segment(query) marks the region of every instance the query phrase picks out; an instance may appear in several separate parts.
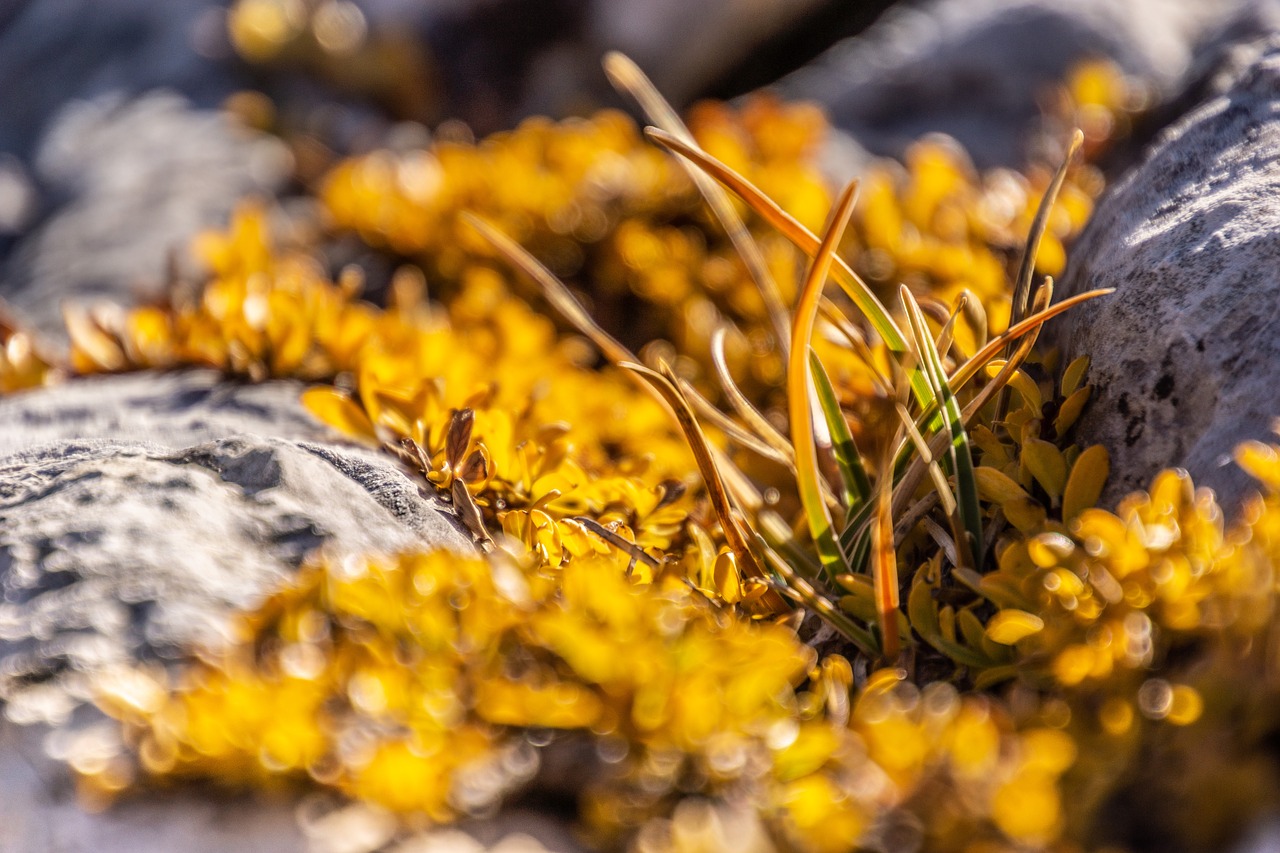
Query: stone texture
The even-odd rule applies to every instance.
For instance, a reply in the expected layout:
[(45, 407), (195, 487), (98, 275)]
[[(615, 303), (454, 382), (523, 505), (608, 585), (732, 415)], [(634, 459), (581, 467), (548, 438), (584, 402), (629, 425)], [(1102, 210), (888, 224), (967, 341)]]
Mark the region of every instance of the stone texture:
[(290, 169), (289, 157), (281, 142), (238, 127), (223, 114), (196, 109), (173, 93), (154, 93), (130, 101), (108, 95), (94, 101), (72, 102), (57, 115), (32, 167), (43, 199), (44, 218), (18, 241), (0, 273), (0, 292), (21, 319), (52, 340), (65, 339), (59, 307), (64, 300), (92, 301), (97, 298), (128, 304), (140, 296), (155, 297), (163, 293), (170, 259), (185, 261), (191, 236), (204, 228), (223, 227), (232, 209), (247, 195), (269, 193), (282, 184)]
[(202, 108), (212, 108), (245, 82), (232, 65), (222, 61), (227, 52), (219, 14), (224, 0), (79, 0), (8, 0), (0, 5), (0, 92), (4, 92), (5, 120), (0, 128), (0, 150), (28, 160), (54, 117), (67, 102), (92, 100), (107, 95), (129, 98), (161, 86), (180, 92)]
[(933, 0), (898, 5), (862, 34), (838, 44), (814, 62), (779, 83), (785, 96), (817, 100), (831, 111), (834, 121), (876, 155), (898, 156), (909, 142), (928, 132), (944, 132), (960, 140), (979, 166), (1019, 166), (1024, 160), (1022, 134), (1039, 113), (1036, 98), (1046, 85), (1062, 80), (1072, 64), (1089, 55), (1104, 55), (1152, 86), (1160, 99), (1178, 92), (1200, 41), (1259, 0), (1075, 0)]
[(95, 378), (0, 400), (0, 518), (0, 697), (11, 720), (61, 722), (88, 696), (87, 676), (100, 668), (137, 659), (169, 659), (188, 651), (192, 644), (217, 641), (229, 611), (251, 606), (319, 547), (336, 554), (382, 552), (426, 544), (468, 550), (471, 542), (454, 524), (452, 515), (383, 456), (339, 443), (298, 404), (299, 383), (277, 382), (256, 386), (221, 383), (212, 372)]
[(1068, 314), (1052, 331), (1068, 355), (1090, 354), (1095, 397), (1078, 427), (1081, 441), (1104, 443), (1112, 452), (1113, 475), (1104, 499), (1112, 501), (1146, 482), (1160, 467), (1185, 466), (1200, 484), (1214, 488), (1230, 508), (1252, 487), (1248, 478), (1229, 458), (1242, 439), (1269, 439), (1280, 408), (1274, 377), (1280, 365), (1280, 207), (1275, 204), (1280, 183), (1280, 44), (1274, 42), (1248, 70), (1238, 73), (1226, 92), (1187, 115), (1160, 136), (1145, 161), (1105, 197), (1076, 247), (1064, 284), (1064, 295), (1098, 287), (1117, 287), (1117, 293)]

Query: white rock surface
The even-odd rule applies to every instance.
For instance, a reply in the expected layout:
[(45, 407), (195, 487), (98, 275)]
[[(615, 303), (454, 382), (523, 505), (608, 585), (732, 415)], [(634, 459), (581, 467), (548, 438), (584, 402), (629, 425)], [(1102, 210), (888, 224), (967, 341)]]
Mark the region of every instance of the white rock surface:
[(280, 187), (292, 169), (288, 153), (280, 141), (240, 127), (222, 113), (196, 109), (176, 94), (157, 92), (130, 101), (114, 95), (67, 105), (58, 113), (31, 169), (45, 199), (44, 219), (22, 237), (0, 271), (0, 294), (25, 322), (51, 340), (65, 340), (60, 308), (62, 301), (132, 303), (138, 296), (156, 298), (169, 286), (164, 278), (170, 259), (178, 260), (178, 270), (192, 270), (188, 248), (192, 236), (205, 228), (224, 227), (231, 212), (247, 195), (270, 193)]
[(1109, 56), (1127, 72), (1147, 82), (1162, 99), (1178, 92), (1200, 42), (1252, 6), (1270, 5), (1269, 0), (993, 0), (930, 0), (898, 5), (865, 32), (834, 47), (812, 63), (779, 83), (779, 88), (787, 97), (813, 99), (828, 107), (837, 126), (848, 131), (873, 154), (895, 156), (920, 135), (937, 131), (952, 135), (964, 145), (979, 166), (1018, 166), (1024, 161), (1022, 134), (1039, 113), (1037, 98), (1045, 86), (1062, 80), (1072, 65), (1087, 56)]
[(1280, 43), (1275, 43), (1221, 96), (1211, 100), (1165, 131), (1141, 165), (1107, 195), (1075, 248), (1064, 286), (1064, 295), (1098, 287), (1117, 287), (1117, 293), (1068, 314), (1052, 331), (1070, 356), (1090, 354), (1095, 397), (1078, 426), (1081, 440), (1106, 444), (1112, 451), (1113, 476), (1104, 499), (1113, 500), (1144, 484), (1157, 469), (1175, 465), (1189, 469), (1198, 484), (1211, 486), (1230, 508), (1252, 487), (1249, 478), (1229, 458), (1242, 439), (1269, 439), (1280, 408), (1275, 378), (1280, 366), (1280, 77)]
[(471, 541), (454, 525), (452, 514), (385, 458), (339, 442), (300, 407), (298, 383), (280, 382), (251, 386), (220, 382), (212, 372), (93, 378), (0, 400), (0, 509), (0, 697), (11, 720), (61, 722), (88, 696), (87, 675), (103, 667), (138, 659), (172, 659), (198, 643), (216, 641), (229, 611), (251, 606), (319, 548), (335, 554), (384, 552), (431, 545), (469, 551)]
[(118, 729), (87, 703), (90, 676), (102, 667), (138, 660), (174, 662), (198, 643), (218, 640), (230, 611), (252, 605), (295, 569), (313, 548), (353, 554), (433, 545), (468, 552), (473, 546), (444, 507), (383, 456), (345, 444), (301, 409), (298, 382), (237, 385), (209, 371), (88, 378), (57, 387), (0, 398), (0, 708), (0, 852), (13, 853), (366, 853), (378, 850), (532, 853), (579, 850), (561, 821), (534, 813), (506, 813), (453, 828), (415, 834), (379, 811), (319, 794), (234, 795), (210, 790), (183, 788), (128, 797), (101, 811), (85, 811), (63, 756), (83, 753), (84, 743), (118, 744)]

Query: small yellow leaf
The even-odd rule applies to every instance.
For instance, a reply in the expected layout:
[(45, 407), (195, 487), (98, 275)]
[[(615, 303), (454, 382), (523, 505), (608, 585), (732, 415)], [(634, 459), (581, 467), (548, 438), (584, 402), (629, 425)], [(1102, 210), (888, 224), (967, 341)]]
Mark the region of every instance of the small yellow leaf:
[(976, 649), (980, 649), (984, 630), (981, 622), (971, 609), (964, 608), (957, 612), (957, 624), (965, 643)]
[(986, 629), (986, 636), (994, 642), (1003, 645), (1013, 645), (1025, 638), (1041, 631), (1044, 627), (1044, 622), (1040, 617), (1022, 610), (1006, 609), (999, 612), (989, 620)]
[(378, 444), (373, 425), (361, 407), (350, 398), (331, 387), (323, 386), (309, 389), (302, 394), (301, 399), (303, 406), (316, 418), (349, 436), (374, 446)]
[(1054, 429), (1060, 437), (1075, 424), (1089, 399), (1091, 395), (1091, 388), (1085, 387), (1074, 392), (1064, 400), (1054, 421)]
[(1024, 403), (1038, 416), (1043, 406), (1043, 398), (1037, 384), (1023, 370), (1016, 370), (1008, 381), (1009, 386), (1016, 390), (1023, 399)]
[(1032, 534), (1038, 532), (1044, 525), (1047, 515), (1043, 506), (1029, 497), (1021, 500), (1012, 501), (1002, 504), (1001, 508), (1010, 524), (1024, 534)]
[(1083, 450), (1072, 468), (1063, 493), (1063, 520), (1069, 522), (1085, 509), (1097, 504), (1110, 471), (1108, 451), (1102, 445), (1095, 445)]
[(71, 342), (71, 361), (75, 371), (83, 373), (122, 370), (127, 364), (125, 355), (113, 335), (107, 332), (81, 307), (73, 305), (63, 305), (64, 322)]
[(1067, 367), (1064, 372), (1061, 384), (1061, 392), (1064, 396), (1069, 397), (1082, 387), (1089, 365), (1089, 356), (1080, 356), (1071, 362)]
[(1039, 439), (1029, 439), (1024, 442), (1022, 450), (1022, 461), (1025, 466), (1055, 502), (1061, 497), (1067, 479), (1067, 466), (1062, 454), (1052, 443)]
[(924, 571), (917, 574), (908, 598), (908, 613), (913, 628), (923, 637), (930, 638), (937, 636), (940, 630), (937, 607), (932, 595), (933, 586), (923, 579)]
[(1016, 481), (997, 469), (987, 466), (979, 466), (974, 471), (980, 495), (984, 499), (1002, 505), (1031, 499), (1028, 494)]

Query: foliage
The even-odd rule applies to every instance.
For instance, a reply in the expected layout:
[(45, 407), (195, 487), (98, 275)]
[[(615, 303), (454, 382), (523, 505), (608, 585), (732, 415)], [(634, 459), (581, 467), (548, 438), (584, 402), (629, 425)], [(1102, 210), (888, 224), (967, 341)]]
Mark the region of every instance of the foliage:
[[(667, 156), (618, 112), (557, 124), (539, 120), (477, 144), (443, 141), (414, 152), (381, 151), (337, 165), (318, 190), (333, 224), (407, 261), (388, 282), (385, 308), (363, 300), (359, 271), (327, 272), (321, 245), (273, 241), (268, 209), (246, 205), (226, 231), (197, 241), (210, 275), (199, 291), (124, 313), (67, 312), (75, 373), (206, 365), (247, 379), (305, 378), (307, 409), (354, 440), (385, 448), (453, 504), (483, 554), (320, 555), (238, 626), (237, 641), (172, 674), (138, 668), (102, 678), (100, 705), (123, 722), (131, 752), (78, 765), (87, 792), (194, 777), (247, 786), (310, 782), (431, 822), (483, 812), (537, 779), (556, 751), (584, 746), (592, 760), (577, 789), (583, 823), (597, 843), (651, 850), (730, 849), (716, 815), (757, 828), (759, 849), (1062, 849), (1120, 840), (1098, 817), (1103, 804), (1145, 785), (1174, 825), (1180, 801), (1209, 802), (1212, 792), (1141, 772), (1139, 755), (1153, 743), (1187, 756), (1205, 739), (1243, 750), (1276, 724), (1264, 700), (1275, 692), (1267, 658), (1280, 525), (1280, 450), (1248, 444), (1238, 460), (1265, 488), (1234, 525), (1182, 475), (1167, 471), (1112, 512), (1096, 506), (1109, 467), (1105, 449), (1074, 447), (1070, 434), (1089, 397), (1086, 359), (1061, 367), (1032, 348), (1041, 324), (1090, 294), (1053, 304), (1051, 280), (1101, 185), (1097, 172), (1064, 156), (1062, 168), (977, 174), (953, 144), (930, 138), (834, 195), (813, 164), (826, 125), (814, 109), (767, 100), (695, 110), (687, 130), (620, 58), (609, 69), (663, 126), (649, 135), (685, 160)], [(1089, 154), (1124, 120), (1122, 79), (1105, 65), (1080, 68), (1050, 121), (1081, 121)], [(46, 381), (53, 370), (16, 331), (6, 331), (5, 391)], [(1213, 846), (1256, 804), (1248, 799), (1188, 827), (1182, 837)], [(528, 278), (577, 335), (565, 334), (514, 293)], [(1229, 762), (1230, 748), (1216, 758), (1216, 779), (1256, 779), (1263, 770)]]

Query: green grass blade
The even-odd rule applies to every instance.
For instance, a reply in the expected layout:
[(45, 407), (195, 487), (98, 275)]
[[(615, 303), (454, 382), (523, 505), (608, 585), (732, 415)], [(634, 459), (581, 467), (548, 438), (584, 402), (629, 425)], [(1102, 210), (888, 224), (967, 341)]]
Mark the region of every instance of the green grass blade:
[(842, 481), (845, 508), (853, 508), (868, 500), (871, 493), (870, 481), (828, 375), (817, 354), (809, 350), (810, 366), (819, 401), (832, 438), (832, 447)]
[(904, 285), (900, 292), (916, 341), (926, 374), (937, 391), (938, 402), (950, 434), (950, 455), (952, 472), (956, 482), (955, 495), (961, 528), (968, 539), (968, 552), (972, 559), (971, 567), (981, 567), (982, 529), (982, 516), (971, 450), (960, 406), (953, 393), (941, 358), (938, 353), (923, 314), (910, 291)]
[(757, 542), (766, 563), (775, 573), (782, 577), (785, 584), (783, 592), (800, 604), (816, 613), (838, 632), (870, 658), (877, 659), (881, 654), (878, 642), (871, 632), (858, 625), (832, 603), (820, 594), (783, 559), (758, 537)]

